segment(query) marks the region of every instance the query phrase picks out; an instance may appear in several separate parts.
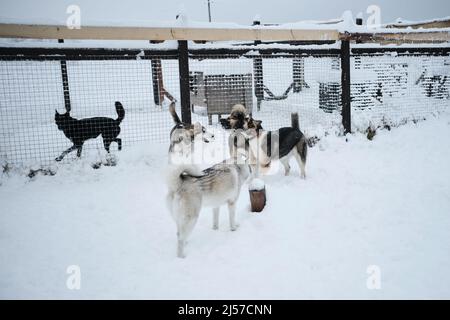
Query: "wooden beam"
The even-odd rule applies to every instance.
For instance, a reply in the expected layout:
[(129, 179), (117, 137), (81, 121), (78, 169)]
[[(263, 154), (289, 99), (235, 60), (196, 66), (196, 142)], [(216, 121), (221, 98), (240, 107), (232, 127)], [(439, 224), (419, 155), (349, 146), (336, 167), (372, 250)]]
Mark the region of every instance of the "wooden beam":
[(380, 44), (395, 43), (399, 44), (402, 43), (441, 43), (450, 41), (450, 31), (431, 31), (429, 32), (385, 32), (363, 33), (344, 33), (340, 34), (340, 40), (349, 40), (356, 41), (362, 43), (382, 43)]
[(326, 29), (314, 29), (310, 30), (296, 29), (286, 29), (263, 27), (233, 28), (195, 28), (189, 27), (185, 28), (179, 27), (170, 28), (166, 27), (109, 27), (91, 26), (81, 27), (81, 29), (69, 29), (65, 26), (49, 25), (0, 24), (0, 38), (21, 38), (44, 39), (87, 39), (110, 40), (204, 40), (213, 41), (236, 40), (338, 40), (339, 34), (338, 30)]
[(176, 27), (172, 28), (164, 27), (111, 27), (87, 26), (80, 29), (70, 29), (64, 26), (48, 25), (0, 24), (0, 38), (60, 39), (85, 39), (108, 40), (151, 40), (155, 41), (172, 40), (200, 40), (215, 41), (236, 40), (253, 41), (257, 40), (270, 41), (280, 40), (289, 41), (325, 41), (348, 40), (366, 42), (389, 43), (421, 43), (444, 42), (450, 41), (450, 31), (405, 32), (403, 28), (401, 32), (344, 33), (331, 29), (284, 29), (273, 27), (258, 26), (238, 28), (210, 28)]
[(408, 28), (417, 29), (421, 28), (425, 29), (436, 28), (450, 28), (450, 19), (446, 19), (448, 20), (441, 20), (425, 22), (402, 23), (396, 23), (387, 25), (386, 28), (399, 28), (403, 29)]

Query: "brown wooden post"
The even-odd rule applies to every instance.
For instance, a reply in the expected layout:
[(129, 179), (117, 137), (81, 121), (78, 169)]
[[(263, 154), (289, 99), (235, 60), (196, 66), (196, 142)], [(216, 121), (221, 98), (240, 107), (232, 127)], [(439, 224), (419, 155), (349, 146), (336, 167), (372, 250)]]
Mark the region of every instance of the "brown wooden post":
[(257, 109), (259, 112), (261, 104), (261, 103), (264, 98), (264, 91), (263, 72), (263, 68), (262, 57), (258, 56), (258, 57), (253, 58), (253, 63), (254, 83), (254, 87), (255, 95), (257, 99)]
[(307, 88), (308, 86), (305, 81), (304, 66), (304, 58), (302, 57), (297, 57), (293, 59), (293, 88), (293, 92), (296, 93), (301, 92), (303, 88)]
[(69, 86), (67, 70), (67, 65), (65, 60), (61, 60), (60, 63), (62, 79), (63, 89), (65, 107), (66, 111), (70, 111), (71, 109)]
[(341, 81), (342, 91), (341, 95), (342, 105), (342, 122), (344, 129), (344, 133), (351, 133), (351, 92), (350, 67), (350, 40), (341, 40)]
[[(263, 101), (264, 95), (263, 72), (263, 67), (262, 58), (260, 57), (254, 57), (253, 61), (254, 87), (255, 95), (257, 99), (257, 108), (258, 112), (260, 109), (262, 99)], [(253, 25), (260, 25), (260, 21), (255, 20), (254, 22), (253, 20)], [(256, 45), (261, 44), (261, 41), (257, 40), (253, 42)]]
[(254, 212), (261, 212), (264, 208), (266, 204), (266, 190), (265, 188), (261, 190), (249, 190), (250, 199), (251, 205), (251, 211)]
[(161, 59), (157, 58), (151, 60), (152, 76), (153, 89), (154, 103), (157, 105), (162, 105), (162, 104), (164, 100), (164, 90), (163, 77), (162, 72)]
[(179, 67), (180, 89), (181, 110), (182, 122), (190, 124), (191, 122), (190, 96), (190, 90), (189, 67), (189, 62), (188, 45), (186, 40), (178, 41)]

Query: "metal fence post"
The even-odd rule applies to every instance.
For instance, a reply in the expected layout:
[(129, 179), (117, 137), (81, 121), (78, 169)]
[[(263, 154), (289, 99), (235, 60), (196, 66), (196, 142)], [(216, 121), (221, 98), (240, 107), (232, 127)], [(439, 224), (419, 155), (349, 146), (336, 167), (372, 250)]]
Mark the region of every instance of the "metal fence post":
[(65, 107), (66, 111), (70, 111), (71, 109), (69, 86), (67, 70), (67, 65), (65, 60), (61, 60), (60, 62), (62, 79), (63, 89)]
[(181, 110), (182, 122), (190, 124), (191, 122), (190, 94), (189, 62), (188, 45), (186, 40), (178, 41), (179, 67), (180, 89)]
[(152, 79), (153, 85), (153, 93), (154, 101), (156, 105), (162, 105), (164, 98), (163, 85), (161, 59), (157, 58), (153, 59), (151, 59)]
[(259, 57), (254, 57), (253, 60), (254, 83), (254, 87), (255, 95), (257, 99), (257, 109), (259, 112), (261, 104), (261, 103), (264, 98), (263, 70), (263, 66), (262, 59), (259, 55)]
[[(264, 91), (263, 70), (263, 66), (262, 57), (260, 56), (258, 57), (253, 58), (253, 62), (254, 84), (254, 89), (255, 95), (257, 99), (257, 110), (260, 111), (261, 103), (264, 98)], [(255, 20), (254, 22), (253, 20), (253, 26), (257, 26), (262, 24), (259, 20)], [(255, 46), (262, 43), (260, 40), (255, 40), (254, 43)]]
[(351, 133), (351, 102), (350, 79), (350, 44), (349, 40), (341, 40), (341, 81), (342, 91), (341, 95), (342, 105), (342, 122), (344, 129), (344, 133)]
[(304, 63), (304, 58), (305, 57), (301, 56), (293, 59), (293, 65), (292, 69), (293, 75), (293, 92), (296, 93), (302, 92), (303, 88), (309, 88), (309, 86), (306, 82), (305, 80)]

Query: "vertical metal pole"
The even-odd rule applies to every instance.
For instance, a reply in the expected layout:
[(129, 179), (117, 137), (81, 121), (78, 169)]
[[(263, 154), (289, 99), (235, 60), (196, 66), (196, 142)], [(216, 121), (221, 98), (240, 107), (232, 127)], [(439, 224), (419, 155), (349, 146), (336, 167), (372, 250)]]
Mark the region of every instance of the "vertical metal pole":
[[(255, 57), (253, 61), (254, 87), (255, 95), (257, 99), (257, 110), (260, 111), (261, 102), (264, 98), (264, 90), (263, 71), (263, 67), (262, 58), (260, 57)], [(260, 25), (260, 21), (256, 20), (252, 22), (254, 26), (259, 25)], [(256, 40), (255, 42), (254, 40), (254, 45), (262, 44), (260, 40)]]
[[(363, 25), (363, 19), (361, 17), (357, 17), (355, 23), (356, 25), (361, 26)], [(361, 42), (360, 40), (356, 40), (356, 43), (361, 43)]]
[(211, 22), (211, 13), (210, 0), (208, 0), (208, 10), (209, 22)]
[(263, 72), (263, 67), (262, 58), (260, 57), (255, 57), (253, 60), (254, 85), (254, 87), (255, 95), (257, 99), (257, 108), (258, 112), (260, 109), (262, 99), (263, 101), (264, 95)]
[(186, 40), (178, 41), (179, 66), (180, 88), (181, 111), (182, 121), (189, 124), (191, 123), (190, 95), (190, 89), (189, 68), (189, 64), (188, 45)]
[[(259, 25), (262, 23), (258, 20), (254, 20), (252, 25), (255, 26)], [(259, 44), (261, 44), (261, 41), (259, 40), (258, 40), (254, 41), (255, 46), (256, 45)]]
[(161, 65), (161, 59), (155, 58), (156, 59), (151, 59), (152, 78), (153, 88), (153, 93), (155, 105), (162, 105), (164, 98), (163, 83)]
[(293, 59), (293, 85), (294, 83), (293, 92), (296, 93), (301, 92), (304, 87), (306, 87), (305, 81), (304, 70), (304, 58), (302, 57), (297, 57)]
[(341, 81), (342, 91), (341, 95), (342, 105), (342, 122), (344, 129), (345, 133), (351, 133), (351, 106), (350, 69), (350, 44), (349, 40), (341, 40)]
[(61, 60), (60, 62), (62, 79), (63, 89), (65, 107), (66, 111), (70, 111), (71, 109), (69, 86), (67, 70), (67, 65), (65, 60)]

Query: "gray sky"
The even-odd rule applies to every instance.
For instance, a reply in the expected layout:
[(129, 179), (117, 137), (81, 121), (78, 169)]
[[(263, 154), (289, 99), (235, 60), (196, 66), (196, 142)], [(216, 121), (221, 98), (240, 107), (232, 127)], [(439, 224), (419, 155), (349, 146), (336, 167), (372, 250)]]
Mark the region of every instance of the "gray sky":
[[(370, 4), (377, 4), (381, 9), (381, 23), (393, 22), (398, 17), (409, 20), (422, 20), (437, 17), (450, 16), (450, 0), (339, 0), (269, 0), (211, 0), (212, 14), (213, 21), (226, 22), (234, 22), (242, 24), (250, 24), (256, 14), (260, 15), (263, 23), (279, 23), (294, 22), (302, 20), (322, 20), (340, 17), (345, 10), (350, 9), (355, 16), (358, 12), (363, 12), (366, 18), (365, 11)], [(81, 24), (88, 24), (92, 21), (105, 21), (123, 23), (135, 20), (144, 21), (173, 20), (181, 5), (185, 6), (185, 10), (190, 20), (207, 21), (207, 0), (125, 0), (119, 1), (107, 0), (0, 0), (0, 20), (19, 20), (23, 22), (40, 22), (47, 21), (57, 23), (65, 23), (67, 17), (66, 10), (67, 6), (71, 4), (79, 5), (81, 9)]]

